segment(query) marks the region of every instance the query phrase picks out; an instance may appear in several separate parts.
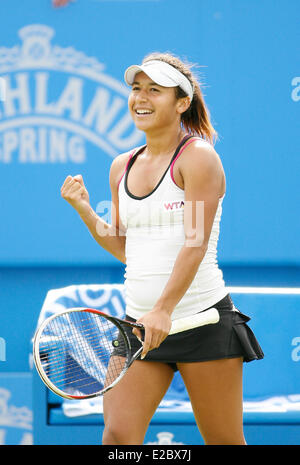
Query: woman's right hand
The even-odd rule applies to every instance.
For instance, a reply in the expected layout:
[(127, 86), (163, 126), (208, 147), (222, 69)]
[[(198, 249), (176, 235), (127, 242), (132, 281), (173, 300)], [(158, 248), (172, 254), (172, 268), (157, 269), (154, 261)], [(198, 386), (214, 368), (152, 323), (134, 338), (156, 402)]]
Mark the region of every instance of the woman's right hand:
[(89, 196), (88, 192), (84, 184), (82, 176), (78, 175), (73, 177), (69, 175), (65, 180), (61, 188), (61, 195), (79, 214), (83, 213), (90, 207)]

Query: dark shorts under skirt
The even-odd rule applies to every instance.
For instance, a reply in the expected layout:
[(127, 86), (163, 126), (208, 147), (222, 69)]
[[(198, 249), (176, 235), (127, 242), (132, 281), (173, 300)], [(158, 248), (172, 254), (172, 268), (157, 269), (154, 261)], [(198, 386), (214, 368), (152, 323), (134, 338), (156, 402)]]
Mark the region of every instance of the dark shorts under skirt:
[[(208, 308), (215, 308), (219, 311), (220, 319), (218, 323), (203, 326), (168, 336), (162, 343), (159, 348), (149, 351), (143, 361), (157, 361), (169, 364), (175, 372), (178, 369), (176, 363), (208, 361), (228, 358), (243, 357), (244, 362), (261, 359), (265, 356), (254, 334), (247, 324), (250, 318), (241, 312), (233, 310), (233, 303), (229, 294), (220, 301)], [(132, 333), (132, 328), (126, 328), (127, 333), (132, 347), (132, 353), (135, 353), (141, 345), (138, 339)], [(127, 315), (126, 319), (130, 321), (137, 321)]]

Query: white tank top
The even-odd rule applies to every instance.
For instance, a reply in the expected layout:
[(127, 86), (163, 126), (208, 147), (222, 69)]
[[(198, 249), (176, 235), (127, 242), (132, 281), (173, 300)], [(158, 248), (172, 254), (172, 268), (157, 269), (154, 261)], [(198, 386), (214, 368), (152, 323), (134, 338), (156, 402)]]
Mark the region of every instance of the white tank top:
[[(187, 145), (196, 139), (186, 136), (176, 150), (168, 167), (160, 181), (151, 193), (142, 197), (138, 197), (129, 192), (127, 185), (127, 178), (130, 169), (139, 154), (144, 150), (145, 146), (135, 150), (131, 154), (125, 170), (119, 182), (119, 213), (121, 221), (126, 230), (126, 245), (125, 249), (126, 259), (125, 280), (126, 314), (137, 319), (152, 309), (160, 297), (171, 275), (176, 258), (185, 241), (183, 214), (184, 204), (184, 190), (175, 184), (173, 176), (173, 167), (175, 162)], [(218, 268), (217, 257), (217, 246), (219, 234), (219, 225), (221, 217), (223, 196), (219, 201), (211, 232), (206, 253), (190, 286), (175, 308), (172, 314), (172, 320), (194, 314), (204, 310), (213, 305), (227, 295), (228, 291), (225, 286), (222, 271)]]

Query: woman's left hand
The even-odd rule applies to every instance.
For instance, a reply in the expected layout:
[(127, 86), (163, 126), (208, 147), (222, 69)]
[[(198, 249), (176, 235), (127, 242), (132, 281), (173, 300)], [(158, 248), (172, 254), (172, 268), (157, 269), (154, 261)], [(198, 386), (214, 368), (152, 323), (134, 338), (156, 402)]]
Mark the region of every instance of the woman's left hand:
[[(143, 345), (143, 351), (141, 355), (141, 359), (143, 359), (149, 351), (159, 347), (162, 342), (168, 335), (171, 328), (172, 321), (169, 313), (165, 311), (153, 309), (142, 317), (136, 321), (142, 324), (145, 328), (145, 333)], [(133, 332), (140, 340), (141, 338), (141, 334), (139, 329), (135, 328), (134, 327)]]

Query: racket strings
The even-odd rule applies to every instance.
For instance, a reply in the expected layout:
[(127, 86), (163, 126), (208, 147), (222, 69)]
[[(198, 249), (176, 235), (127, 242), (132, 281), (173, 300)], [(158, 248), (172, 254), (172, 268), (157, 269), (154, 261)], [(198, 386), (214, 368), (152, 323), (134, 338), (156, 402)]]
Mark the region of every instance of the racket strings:
[[(95, 383), (90, 377), (83, 376), (79, 376), (80, 371), (78, 364), (84, 367), (84, 363), (87, 361), (77, 360), (77, 361), (69, 357), (65, 362), (65, 366), (60, 366), (60, 358), (62, 355), (65, 359), (65, 350), (60, 350), (60, 353), (58, 357), (57, 350), (55, 355), (51, 357), (51, 367), (48, 367), (47, 372), (48, 376), (55, 377), (55, 383), (64, 385), (80, 384), (80, 387), (88, 386)], [(98, 359), (100, 355), (98, 350), (96, 353)], [(83, 382), (87, 378), (91, 382)], [(104, 351), (102, 351), (105, 356), (107, 357)], [(73, 341), (68, 341), (69, 343)], [(79, 348), (77, 345), (77, 349)], [(102, 370), (103, 372), (103, 365)], [(99, 381), (99, 375), (98, 378)]]
[[(54, 386), (67, 394), (71, 395), (75, 392), (84, 394), (84, 395), (98, 392), (110, 385), (119, 377), (126, 364), (128, 349), (124, 337), (115, 325), (105, 318), (95, 314), (83, 311), (60, 315), (50, 321), (41, 336), (39, 353), (41, 364), (47, 377)], [(113, 354), (117, 347), (119, 355), (122, 352), (122, 356)]]
[[(52, 348), (50, 343), (47, 341), (44, 345), (44, 350), (43, 347), (43, 343), (41, 340), (40, 347), (40, 356), (41, 360), (47, 360), (50, 350), (51, 352), (51, 361), (59, 360), (65, 353), (65, 346), (62, 346), (62, 344), (57, 345), (55, 340)], [(93, 341), (99, 341), (99, 337), (91, 337), (87, 336), (85, 340), (87, 342), (91, 342), (93, 345), (93, 349), (99, 356), (101, 353), (105, 354), (106, 352), (100, 344), (96, 345)], [(64, 343), (70, 345), (74, 342), (73, 338), (65, 338)], [(77, 364), (74, 360), (74, 366)], [(67, 367), (70, 368), (71, 364)]]

